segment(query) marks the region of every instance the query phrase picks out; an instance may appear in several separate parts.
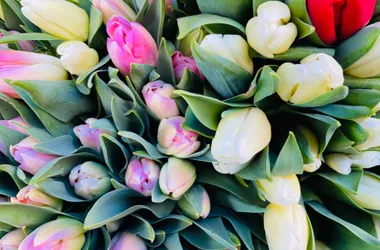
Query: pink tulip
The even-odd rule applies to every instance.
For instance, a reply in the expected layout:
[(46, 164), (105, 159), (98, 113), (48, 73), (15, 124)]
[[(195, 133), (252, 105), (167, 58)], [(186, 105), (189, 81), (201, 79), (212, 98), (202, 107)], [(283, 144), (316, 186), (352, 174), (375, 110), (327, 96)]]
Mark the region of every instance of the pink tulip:
[(11, 197), (11, 202), (14, 203), (18, 203), (31, 205), (35, 206), (51, 208), (55, 209), (59, 211), (62, 209), (63, 201), (59, 199), (53, 197), (44, 193), (35, 187), (36, 186), (30, 185), (32, 186), (27, 186), (21, 189), (18, 193), (16, 197)]
[[(36, 44), (32, 41), (31, 41), (25, 40), (27, 41), (19, 41), (18, 44), (21, 48), (22, 50), (26, 51), (30, 51), (30, 52), (37, 48)], [(8, 44), (0, 44), (0, 48), (8, 49)], [(20, 33), (17, 31), (9, 31), (8, 33), (11, 35), (18, 34)], [(4, 34), (2, 33), (0, 33), (0, 38), (3, 38), (4, 36)]]
[(47, 164), (58, 157), (58, 156), (42, 153), (36, 151), (32, 148), (40, 142), (32, 137), (28, 137), (15, 145), (10, 147), (11, 154), (18, 163), (20, 163), (19, 168), (33, 175), (35, 174), (42, 168)]
[(205, 79), (205, 78), (199, 70), (199, 69), (196, 63), (195, 59), (183, 55), (180, 51), (177, 51), (173, 54), (172, 59), (175, 76), (178, 83), (181, 80), (183, 75), (186, 68), (197, 75), (203, 80)]
[(127, 232), (120, 232), (115, 235), (112, 239), (111, 244), (109, 248), (109, 250), (127, 250), (131, 249), (136, 250), (147, 250), (147, 248), (143, 240), (137, 236)]
[(163, 119), (168, 118), (174, 116), (178, 116), (180, 113), (178, 108), (176, 102), (172, 99), (170, 97), (175, 89), (172, 85), (163, 82), (158, 80), (158, 81), (151, 82), (145, 85), (142, 90), (142, 94), (146, 103), (148, 107), (158, 118)]
[(143, 64), (147, 64), (156, 66), (158, 62), (158, 50), (155, 41), (148, 31), (140, 24), (136, 22), (130, 22), (119, 16), (114, 16), (107, 22), (107, 32), (109, 36), (107, 43), (107, 49), (112, 61), (122, 74), (127, 75), (130, 73), (130, 63)]
[(132, 21), (136, 18), (136, 14), (132, 8), (126, 3), (122, 0), (94, 0), (93, 3), (95, 8), (96, 8), (102, 12), (104, 25), (105, 24), (107, 24), (109, 19), (114, 15), (122, 17), (128, 20), (128, 21)]
[(23, 134), (28, 135), (28, 133), (23, 127), (31, 128), (30, 127), (26, 122), (25, 122), (21, 116), (18, 116), (18, 117), (8, 120), (0, 120), (0, 124), (7, 127), (11, 129), (19, 132)]
[(59, 59), (55, 57), (47, 55), (29, 52), (12, 50), (0, 50), (0, 92), (4, 93), (11, 97), (20, 98), (16, 91), (7, 84), (3, 79), (18, 80), (47, 80), (45, 81), (65, 80), (68, 78), (68, 74), (63, 68)]
[(98, 120), (94, 118), (90, 118), (86, 120), (86, 124), (80, 125), (75, 127), (74, 130), (75, 135), (78, 137), (81, 142), (83, 146), (92, 148), (98, 151), (100, 151), (100, 135), (104, 134), (108, 134), (109, 133), (105, 131), (97, 128), (92, 128), (92, 123)]
[(14, 229), (3, 236), (0, 240), (0, 249), (3, 250), (17, 250), (19, 246), (26, 236), (22, 229)]
[(127, 169), (125, 178), (127, 186), (146, 196), (151, 196), (153, 189), (159, 178), (160, 168), (158, 163), (150, 159), (144, 158), (138, 158), (137, 156), (133, 156), (130, 161)]
[[(173, 4), (173, 0), (165, 0), (165, 11), (166, 15), (170, 16), (172, 14), (173, 10), (172, 11)], [(149, 4), (152, 4), (153, 0), (149, 0)]]
[(182, 125), (185, 119), (180, 116), (177, 116), (161, 120), (158, 130), (158, 136), (157, 134), (158, 143), (157, 147), (159, 151), (167, 155), (172, 155), (180, 158), (185, 157), (190, 155), (198, 150), (201, 144), (198, 140), (198, 133), (182, 128), (181, 124)]

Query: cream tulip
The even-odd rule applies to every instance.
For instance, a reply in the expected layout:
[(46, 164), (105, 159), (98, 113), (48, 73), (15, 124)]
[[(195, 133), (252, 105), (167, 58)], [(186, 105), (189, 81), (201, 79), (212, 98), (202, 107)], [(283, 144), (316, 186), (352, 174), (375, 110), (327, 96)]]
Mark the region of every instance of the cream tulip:
[(339, 173), (344, 175), (348, 175), (351, 171), (351, 167), (356, 167), (365, 169), (374, 167), (380, 165), (380, 152), (374, 151), (366, 151), (360, 154), (349, 154), (337, 153), (329, 154), (325, 156), (325, 160), (327, 165)]
[(363, 208), (375, 210), (380, 210), (380, 192), (379, 194), (380, 186), (380, 179), (372, 175), (366, 173), (362, 176), (357, 193), (358, 194), (353, 194), (348, 192), (346, 193), (355, 203)]
[(319, 156), (318, 155), (319, 149), (319, 145), (318, 140), (315, 134), (308, 128), (304, 126), (298, 126), (298, 128), (301, 132), (305, 138), (308, 144), (309, 148), (309, 152), (311, 156), (312, 156), (314, 160), (313, 162), (308, 164), (304, 164), (304, 171), (309, 172), (314, 172), (318, 170), (322, 164), (322, 162)]
[(257, 16), (252, 18), (247, 24), (246, 28), (246, 32), (249, 45), (259, 53), (264, 56), (269, 58), (273, 58), (275, 54), (280, 54), (287, 51), (295, 40), (297, 36), (297, 28), (295, 24), (289, 21), (291, 17), (290, 9), (286, 4), (278, 1), (267, 1), (258, 6), (257, 12)]
[(369, 134), (369, 136), (365, 142), (357, 146), (355, 146), (355, 149), (362, 151), (366, 150), (380, 146), (380, 119), (374, 118), (362, 118), (354, 120), (358, 123), (358, 124), (364, 128)]
[(342, 67), (331, 56), (321, 53), (319, 54), (313, 54), (303, 59), (300, 64), (286, 63), (282, 64), (277, 71), (280, 78), (280, 83), (277, 92), (281, 99), (287, 102), (290, 102), (294, 104), (302, 104), (310, 101), (334, 89), (343, 85), (344, 80)]

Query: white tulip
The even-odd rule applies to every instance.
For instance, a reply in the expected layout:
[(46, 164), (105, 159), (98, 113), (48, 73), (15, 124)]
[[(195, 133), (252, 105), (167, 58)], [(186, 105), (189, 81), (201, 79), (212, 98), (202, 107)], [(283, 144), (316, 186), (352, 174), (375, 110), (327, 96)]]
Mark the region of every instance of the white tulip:
[(356, 204), (364, 208), (369, 209), (376, 210), (380, 210), (380, 180), (376, 177), (365, 173), (362, 177), (356, 195), (351, 193), (346, 193)]
[(307, 142), (309, 147), (309, 151), (314, 160), (313, 162), (308, 164), (304, 164), (304, 171), (309, 172), (314, 172), (318, 170), (322, 164), (322, 162), (319, 156), (318, 155), (319, 149), (319, 145), (318, 140), (314, 133), (308, 128), (304, 126), (298, 126), (299, 129), (305, 138)]
[(326, 164), (333, 169), (339, 173), (344, 175), (348, 175), (351, 171), (351, 167), (356, 167), (365, 169), (372, 168), (376, 166), (380, 165), (380, 152), (374, 151), (366, 151), (359, 154), (351, 154), (347, 155), (342, 153), (337, 153), (329, 154), (325, 156)]
[(367, 140), (363, 143), (355, 147), (355, 149), (363, 151), (372, 148), (379, 147), (380, 145), (380, 119), (374, 118), (361, 118), (355, 120), (358, 124), (364, 128), (369, 134), (369, 136)]
[(289, 7), (285, 4), (278, 1), (270, 1), (263, 3), (258, 7), (257, 16), (252, 18), (247, 24), (246, 31), (249, 45), (259, 53), (264, 56), (269, 58), (273, 58), (275, 54), (280, 54), (287, 51), (295, 40), (297, 36), (297, 26), (293, 23), (289, 22), (291, 15)]

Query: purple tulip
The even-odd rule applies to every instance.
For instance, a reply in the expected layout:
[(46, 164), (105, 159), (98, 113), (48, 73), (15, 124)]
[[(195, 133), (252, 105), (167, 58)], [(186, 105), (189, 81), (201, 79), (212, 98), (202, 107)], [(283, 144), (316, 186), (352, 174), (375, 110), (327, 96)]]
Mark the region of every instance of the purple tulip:
[[(27, 51), (31, 52), (38, 47), (36, 45), (33, 41), (26, 40), (24, 41), (19, 41), (18, 44), (21, 48), (23, 51)], [(8, 44), (4, 43), (6, 44), (0, 44), (0, 48), (8, 49)], [(17, 31), (15, 31), (11, 30), (13, 31), (9, 31), (7, 32), (11, 35), (18, 34), (20, 33)], [(0, 33), (0, 38), (3, 38), (4, 36), (4, 34), (2, 33)]]
[(147, 250), (147, 248), (143, 240), (137, 236), (127, 232), (120, 232), (115, 235), (112, 239), (111, 244), (109, 248), (111, 250), (125, 250), (129, 249), (138, 250)]
[(180, 51), (176, 51), (173, 55), (172, 57), (172, 61), (174, 69), (175, 76), (178, 83), (182, 79), (185, 69), (188, 68), (188, 70), (194, 73), (199, 76), (203, 81), (205, 78), (200, 71), (196, 63), (195, 59), (183, 55)]
[(97, 128), (92, 128), (92, 123), (98, 120), (94, 118), (90, 118), (86, 120), (86, 124), (80, 125), (75, 127), (74, 130), (75, 135), (78, 137), (81, 142), (83, 146), (92, 148), (98, 151), (100, 151), (100, 135), (103, 134), (107, 134), (109, 133), (105, 131)]

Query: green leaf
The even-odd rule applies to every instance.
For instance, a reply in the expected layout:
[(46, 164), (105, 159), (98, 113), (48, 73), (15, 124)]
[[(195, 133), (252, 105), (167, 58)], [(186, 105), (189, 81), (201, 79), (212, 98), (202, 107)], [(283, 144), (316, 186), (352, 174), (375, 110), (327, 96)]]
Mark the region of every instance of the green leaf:
[(331, 152), (344, 153), (348, 154), (352, 154), (359, 153), (352, 147), (355, 143), (355, 142), (346, 137), (344, 133), (343, 133), (341, 129), (337, 129), (330, 141), (327, 148), (326, 147), (326, 151)]
[(322, 95), (317, 97), (312, 100), (305, 103), (299, 104), (291, 104), (292, 106), (299, 107), (308, 107), (310, 108), (315, 107), (319, 107), (323, 106), (337, 102), (346, 98), (349, 92), (349, 91), (348, 87), (344, 86), (340, 86)]
[(183, 250), (183, 248), (178, 233), (173, 233), (175, 234), (171, 234), (167, 235), (166, 240), (165, 238), (164, 246), (167, 248), (165, 249), (170, 249)]
[(255, 157), (251, 163), (246, 167), (237, 173), (235, 174), (238, 176), (246, 180), (252, 180), (250, 181), (261, 179), (271, 179), (271, 169), (269, 155), (269, 148), (268, 146), (264, 148), (264, 149), (259, 155)]
[(160, 43), (162, 35), (164, 23), (165, 15), (165, 1), (163, 0), (153, 0), (152, 4), (149, 7), (141, 23), (150, 33), (158, 45)]
[(6, 164), (2, 164), (1, 166), (0, 164), (0, 171), (3, 173), (8, 175), (7, 177), (8, 181), (10, 176), (11, 178), (18, 189), (20, 189), (24, 187), (25, 185), (25, 183), (18, 178), (17, 174), (17, 170), (18, 168), (14, 166)]
[(362, 171), (353, 171), (348, 175), (342, 175), (338, 173), (334, 172), (321, 172), (316, 175), (320, 176), (333, 183), (344, 190), (348, 192), (356, 194), (362, 177), (363, 173)]
[(176, 81), (172, 62), (172, 56), (168, 47), (168, 43), (165, 38), (162, 38), (161, 43), (160, 41), (159, 52), (158, 65), (156, 71), (160, 76), (160, 80), (164, 81), (165, 83), (169, 83), (175, 86), (176, 85)]
[(39, 152), (47, 154), (50, 154), (62, 156), (69, 155), (73, 153), (77, 150), (80, 145), (77, 141), (74, 140), (71, 136), (67, 135), (63, 136), (57, 137), (51, 140), (42, 142), (39, 144), (34, 146), (34, 149)]
[[(75, 193), (73, 188), (70, 184), (67, 176), (64, 178), (59, 178), (54, 179), (50, 178), (46, 178), (34, 184), (38, 189), (51, 196), (71, 203), (85, 202), (87, 200), (80, 197)], [(92, 200), (94, 199), (89, 199)]]
[(157, 230), (155, 233), (155, 238), (154, 242), (150, 242), (145, 240), (145, 244), (150, 247), (152, 248), (156, 248), (163, 244), (166, 238), (166, 233), (165, 231)]
[(91, 74), (96, 70), (107, 64), (110, 60), (109, 54), (99, 61), (99, 63), (95, 66), (87, 70), (80, 74), (76, 81), (77, 84), (81, 84), (83, 82), (87, 79), (88, 79)]
[(179, 232), (192, 225), (193, 225), (193, 221), (185, 216), (181, 215), (172, 214), (157, 220), (151, 221), (151, 224), (155, 226), (154, 227), (166, 232), (168, 234), (178, 233)]
[(342, 104), (358, 106), (365, 106), (371, 109), (375, 107), (380, 101), (380, 90), (372, 89), (351, 89), (348, 95), (345, 99), (340, 102)]
[(276, 72), (271, 69), (270, 67), (266, 66), (265, 65), (262, 69), (260, 76), (257, 82), (257, 88), (256, 92), (254, 96), (254, 102), (255, 104), (259, 102), (269, 96), (273, 95), (277, 91), (279, 84), (280, 79)]
[(155, 231), (153, 227), (151, 226), (149, 222), (142, 217), (138, 215), (133, 215), (133, 214), (127, 218), (128, 224), (126, 228), (128, 232), (134, 234), (134, 235), (138, 235), (142, 238), (151, 241), (149, 242), (154, 242), (155, 238)]
[(215, 14), (220, 16), (227, 17), (233, 19), (242, 23), (246, 23), (252, 15), (252, 2), (251, 0), (229, 1), (231, 0), (208, 1), (197, 0), (198, 7), (203, 14)]
[[(314, 34), (315, 32), (315, 27), (301, 20), (300, 18), (296, 17), (292, 17), (291, 20), (297, 27), (298, 32), (297, 37), (299, 40), (305, 38)], [(335, 51), (334, 52), (335, 54)]]
[(8, 29), (22, 31), (22, 30), (19, 25), (24, 25), (28, 27), (30, 29), (34, 31), (38, 31), (38, 28), (33, 24), (22, 14), (21, 10), (21, 6), (19, 2), (15, 0), (4, 0), (0, 1), (2, 12), (4, 16), (5, 24), (6, 25)]
[[(159, 159), (166, 158), (166, 156), (165, 156), (158, 151), (156, 147), (141, 137), (134, 133), (127, 131), (120, 131), (118, 134), (123, 137), (127, 140), (129, 144), (137, 149), (145, 149), (145, 150), (151, 157), (155, 159)], [(131, 150), (134, 151), (136, 150)]]
[(43, 33), (19, 33), (17, 34), (13, 34), (0, 38), (0, 44), (15, 43), (15, 42), (24, 41), (62, 41), (62, 39), (49, 34)]
[(6, 156), (10, 158), (12, 157), (10, 153), (10, 147), (11, 145), (15, 145), (25, 138), (27, 136), (23, 134), (9, 128), (5, 126), (0, 124), (0, 140), (2, 145), (1, 146), (5, 151)]
[(341, 130), (347, 138), (355, 142), (355, 146), (356, 145), (360, 144), (366, 141), (370, 135), (371, 134), (367, 131), (357, 123), (353, 121), (345, 120), (347, 121), (341, 121), (342, 127), (341, 125)]
[(167, 195), (162, 192), (160, 186), (159, 187), (159, 182), (157, 182), (154, 187), (152, 193), (152, 202), (157, 203), (161, 203), (167, 200), (178, 200), (182, 197), (180, 197), (176, 199), (172, 198), (172, 197)]
[[(153, 71), (155, 67), (151, 65), (131, 63), (130, 78), (136, 91), (141, 94), (142, 89), (149, 80), (149, 76), (152, 71)], [(155, 1), (159, 1), (161, 0), (157, 0)]]
[[(310, 55), (318, 53), (322, 53), (327, 54), (333, 57), (335, 53), (335, 50), (331, 48), (322, 48), (307, 46), (295, 46), (297, 47), (292, 47), (287, 50), (286, 52), (279, 54), (274, 55), (274, 58), (271, 58), (271, 60), (279, 61), (294, 62), (298, 62)], [(250, 49), (249, 53), (252, 58), (264, 59), (268, 58), (264, 56), (252, 49)]]
[(105, 29), (101, 29), (103, 23), (102, 12), (96, 8), (92, 4), (91, 6), (90, 15), (90, 19), (89, 34), (88, 43), (91, 47), (99, 49), (103, 49), (106, 44), (106, 40)]
[(7, 165), (3, 164), (5, 165), (0, 165), (0, 195), (6, 196), (9, 197), (16, 197), (17, 194), (19, 190), (20, 189), (26, 185), (18, 178), (17, 173), (17, 167), (11, 166), (12, 165)]
[(181, 126), (185, 129), (191, 130), (194, 131), (203, 136), (211, 139), (214, 137), (215, 133), (214, 131), (208, 128), (201, 123), (197, 118), (191, 109), (191, 108), (186, 109), (185, 119), (184, 123)]
[(345, 75), (344, 78), (345, 80), (343, 84), (351, 89), (373, 89), (380, 90), (380, 83), (379, 78), (366, 78), (368, 79), (357, 78)]
[(332, 104), (326, 106), (314, 108), (317, 111), (335, 118), (342, 119), (349, 119), (347, 120), (356, 119), (362, 117), (372, 116), (372, 110), (364, 106), (353, 106), (337, 104)]

